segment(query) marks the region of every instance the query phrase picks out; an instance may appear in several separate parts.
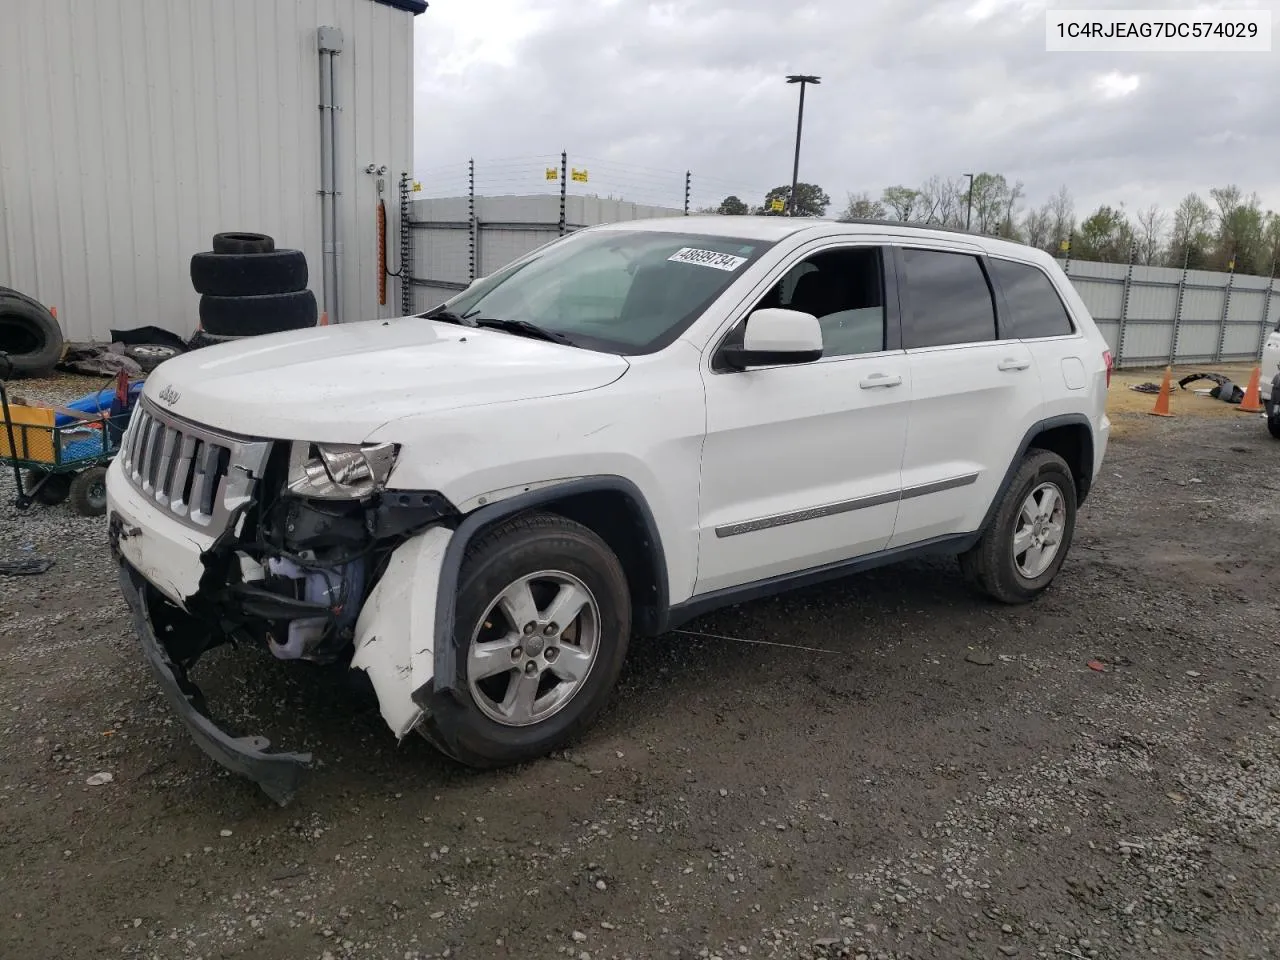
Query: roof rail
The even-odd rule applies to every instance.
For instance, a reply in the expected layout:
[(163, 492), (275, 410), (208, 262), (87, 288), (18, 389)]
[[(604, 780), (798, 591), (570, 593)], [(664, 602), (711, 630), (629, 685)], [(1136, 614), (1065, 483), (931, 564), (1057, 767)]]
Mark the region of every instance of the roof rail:
[(1001, 240), (1013, 243), (1019, 243), (1020, 241), (981, 231), (924, 222), (887, 219), (857, 218), (853, 219), (838, 219), (834, 222), (885, 227), (903, 228), (935, 231), (989, 239)]

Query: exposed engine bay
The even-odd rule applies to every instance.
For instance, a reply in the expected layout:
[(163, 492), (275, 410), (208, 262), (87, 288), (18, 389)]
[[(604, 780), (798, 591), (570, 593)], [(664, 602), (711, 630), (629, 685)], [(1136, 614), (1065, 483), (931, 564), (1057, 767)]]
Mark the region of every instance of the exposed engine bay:
[(214, 629), (203, 629), (204, 643), (182, 650), (186, 668), (203, 652), (227, 642), (258, 644), (281, 660), (306, 660), (322, 664), (351, 661), (355, 626), (363, 604), (385, 570), (393, 551), (427, 526), (456, 519), (456, 510), (440, 494), (376, 490), (358, 499), (317, 499), (300, 490), (298, 452), (278, 443), (251, 495), (200, 559), (204, 569), (197, 591), (184, 599), (190, 618)]

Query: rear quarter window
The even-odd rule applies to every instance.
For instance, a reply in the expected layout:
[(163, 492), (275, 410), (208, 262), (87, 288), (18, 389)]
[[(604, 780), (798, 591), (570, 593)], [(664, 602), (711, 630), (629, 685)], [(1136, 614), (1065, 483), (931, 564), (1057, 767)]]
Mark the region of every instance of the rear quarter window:
[(1008, 329), (1002, 332), (1004, 336), (1020, 339), (1030, 339), (1070, 335), (1075, 331), (1068, 310), (1046, 273), (1035, 266), (1010, 260), (988, 259), (995, 280), (1001, 288), (1008, 311)]

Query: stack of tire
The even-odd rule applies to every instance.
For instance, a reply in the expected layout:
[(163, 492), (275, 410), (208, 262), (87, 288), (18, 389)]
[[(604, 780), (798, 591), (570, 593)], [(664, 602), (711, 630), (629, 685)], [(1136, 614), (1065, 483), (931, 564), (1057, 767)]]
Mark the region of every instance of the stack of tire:
[(318, 314), (317, 300), (308, 288), (309, 274), (305, 254), (295, 249), (277, 249), (271, 236), (258, 233), (226, 232), (213, 235), (212, 250), (193, 254), (190, 263), (191, 280), (196, 291), (201, 295), (199, 307), (200, 329), (191, 343), (192, 347), (246, 337), (316, 326)]

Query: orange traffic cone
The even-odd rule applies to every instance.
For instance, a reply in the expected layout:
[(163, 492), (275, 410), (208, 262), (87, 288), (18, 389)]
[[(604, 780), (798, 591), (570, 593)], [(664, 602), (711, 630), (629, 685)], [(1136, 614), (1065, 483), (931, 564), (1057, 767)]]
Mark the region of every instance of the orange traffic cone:
[(1154, 407), (1150, 412), (1153, 415), (1167, 417), (1174, 416), (1170, 411), (1171, 377), (1171, 367), (1166, 367), (1159, 394)]
[(327, 314), (327, 311), (323, 311), (319, 319), (318, 324), (320, 326), (327, 326), (329, 322)]
[(58, 315), (56, 306), (50, 306), (49, 311), (52, 317), (57, 321)]
[(1242, 400), (1238, 408), (1241, 412), (1257, 413), (1262, 412), (1264, 408), (1260, 400), (1260, 366), (1255, 366)]

